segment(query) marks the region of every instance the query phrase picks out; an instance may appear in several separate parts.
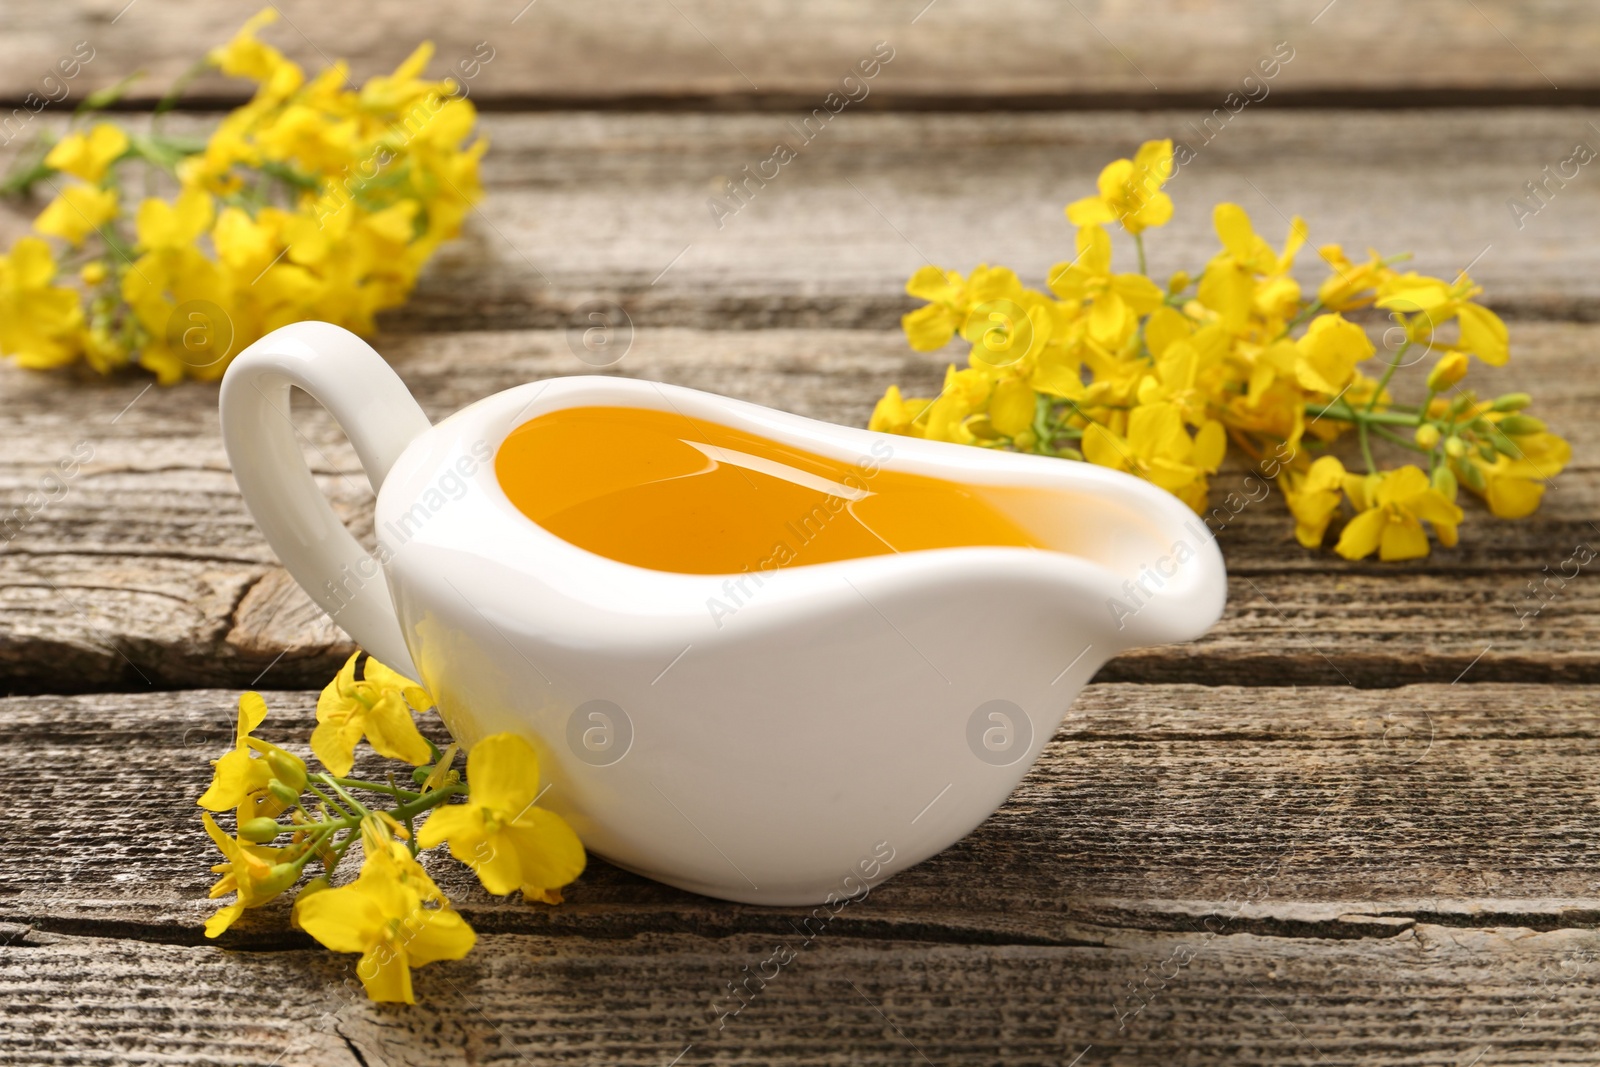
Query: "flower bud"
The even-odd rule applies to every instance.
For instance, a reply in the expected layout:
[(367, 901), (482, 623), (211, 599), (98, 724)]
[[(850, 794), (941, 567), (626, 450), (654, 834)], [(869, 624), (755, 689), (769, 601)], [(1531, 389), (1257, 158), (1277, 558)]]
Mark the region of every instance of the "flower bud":
[(240, 838), (258, 844), (263, 844), (273, 841), (285, 828), (272, 818), (262, 817), (245, 820), (239, 825), (238, 832)]
[(1434, 472), (1431, 479), (1432, 487), (1453, 502), (1457, 498), (1458, 488), (1457, 478), (1447, 465), (1441, 465)]
[(268, 791), (273, 798), (286, 807), (292, 807), (298, 802), (300, 793), (296, 790), (291, 788), (280, 779), (274, 778), (268, 782)]
[(1450, 352), (1441, 358), (1429, 374), (1427, 380), (1428, 388), (1435, 392), (1441, 392), (1457, 384), (1465, 377), (1468, 367), (1468, 360), (1465, 354), (1458, 352)]
[(1414, 436), (1415, 442), (1424, 449), (1432, 450), (1438, 443), (1441, 437), (1439, 429), (1431, 423), (1425, 423), (1416, 429)]
[(1468, 451), (1466, 443), (1458, 436), (1452, 435), (1445, 441), (1444, 448), (1447, 455), (1458, 460), (1464, 457)]
[(402, 840), (409, 840), (411, 836), (405, 825), (389, 813), (384, 811), (377, 811), (376, 816), (385, 823), (394, 835)]
[[(1496, 444), (1489, 440), (1485, 440), (1480, 442), (1477, 446), (1478, 455), (1488, 462), (1492, 463), (1497, 459), (1498, 451)], [(1502, 440), (1506, 440), (1509, 444), (1509, 439), (1505, 439), (1503, 435), (1499, 435)]]
[(1481, 469), (1477, 464), (1470, 462), (1461, 462), (1454, 465), (1455, 474), (1472, 489), (1478, 492), (1486, 491), (1487, 483)]
[(282, 782), (298, 796), (305, 786), (307, 774), (306, 764), (300, 758), (282, 749), (274, 747), (267, 752), (266, 759), (276, 779)]
[(414, 768), (412, 775), (414, 783), (420, 785), (426, 781), (433, 769), (432, 765), (425, 765)]
[(1170, 277), (1167, 289), (1169, 295), (1175, 295), (1186, 290), (1191, 283), (1191, 275), (1185, 271), (1179, 271)]
[(1512, 414), (1500, 419), (1499, 428), (1504, 434), (1524, 435), (1542, 432), (1546, 430), (1546, 424), (1538, 418), (1519, 414)]
[(93, 261), (84, 265), (80, 272), (80, 276), (85, 285), (93, 287), (98, 285), (104, 281), (108, 275), (107, 269), (104, 263), (100, 261)]
[(291, 861), (274, 865), (257, 887), (258, 899), (264, 900), (282, 893), (293, 885), (300, 877), (300, 867)]
[(1528, 406), (1533, 401), (1528, 393), (1510, 393), (1497, 398), (1492, 405), (1493, 410), (1499, 412), (1508, 412), (1519, 411)]

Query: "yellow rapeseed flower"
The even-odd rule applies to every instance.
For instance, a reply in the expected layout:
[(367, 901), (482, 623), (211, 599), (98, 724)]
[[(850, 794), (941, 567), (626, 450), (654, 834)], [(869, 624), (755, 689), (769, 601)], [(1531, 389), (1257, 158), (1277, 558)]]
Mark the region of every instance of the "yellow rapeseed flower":
[(199, 237), (209, 231), (213, 220), (213, 202), (209, 194), (199, 189), (190, 188), (182, 191), (173, 205), (158, 198), (148, 198), (140, 203), (136, 216), (136, 225), (140, 250), (145, 251), (177, 251), (190, 250)]
[(949, 342), (966, 322), (970, 311), (975, 305), (991, 301), (1020, 299), (1023, 287), (1010, 269), (978, 266), (967, 280), (958, 273), (927, 265), (918, 270), (907, 283), (906, 292), (910, 295), (928, 301), (927, 305), (902, 317), (902, 325), (913, 348), (918, 351), (935, 351)]
[(1493, 463), (1481, 466), (1485, 484), (1481, 491), (1475, 488), (1495, 516), (1506, 519), (1524, 518), (1536, 511), (1548, 484), (1571, 460), (1572, 450), (1568, 442), (1553, 433), (1538, 432), (1530, 434), (1511, 436), (1514, 453), (1498, 455)]
[(89, 185), (72, 185), (65, 188), (35, 219), (33, 227), (37, 233), (62, 239), (75, 247), (82, 244), (86, 237), (114, 218), (118, 212), (119, 199), (115, 189), (99, 189)]
[(447, 902), (402, 846), (397, 850), (386, 847), (369, 848), (358, 876), (352, 884), (299, 896), (294, 911), (296, 924), (332, 951), (362, 954), (356, 971), (372, 1001), (415, 1003), (410, 970), (434, 961), (461, 959), (475, 946), (476, 933)]
[[(1391, 277), (1380, 287), (1377, 307), (1410, 316), (1408, 333), (1417, 340), (1433, 344), (1437, 347), (1457, 348), (1475, 355), (1486, 363), (1497, 366), (1504, 365), (1509, 358), (1508, 331), (1503, 321), (1493, 312), (1469, 300), (1482, 291), (1465, 273), (1455, 284), (1412, 273)], [(1455, 345), (1443, 345), (1434, 341), (1433, 332), (1453, 318), (1459, 323), (1459, 342)]]
[(202, 813), (202, 819), (207, 833), (225, 858), (225, 862), (212, 867), (212, 871), (223, 876), (210, 888), (209, 897), (214, 899), (232, 892), (237, 894), (234, 902), (215, 913), (204, 926), (207, 938), (219, 937), (247, 908), (260, 906), (286, 891), (299, 879), (300, 867), (292, 861), (291, 850), (244, 842), (230, 837), (220, 829), (210, 815)]
[(493, 894), (506, 894), (519, 889), (534, 894), (564, 886), (581, 874), (586, 862), (583, 847), (567, 823), (556, 814), (534, 806), (539, 794), (538, 756), (528, 742), (513, 734), (495, 734), (471, 747), (467, 762), (468, 801), (435, 809), (418, 833), (418, 846), (427, 849), (448, 841), (451, 855), (474, 868), (482, 884)]
[(214, 771), (213, 779), (205, 793), (197, 801), (198, 805), (211, 811), (237, 810), (240, 821), (257, 816), (276, 816), (285, 806), (269, 796), (268, 785), (276, 777), (298, 794), (306, 782), (306, 770), (303, 761), (280, 747), (253, 737), (252, 733), (266, 718), (269, 710), (260, 694), (252, 691), (240, 695), (234, 748), (213, 763)]
[(110, 165), (126, 152), (130, 143), (128, 137), (119, 127), (106, 123), (98, 123), (88, 131), (69, 134), (56, 144), (45, 157), (45, 166), (73, 175), (89, 183), (100, 183)]
[(869, 421), (869, 429), (875, 432), (885, 432), (908, 436), (923, 436), (923, 427), (919, 422), (932, 402), (931, 398), (904, 398), (898, 386), (890, 385), (881, 399), (877, 402)]
[(279, 16), (277, 9), (269, 6), (250, 18), (231, 40), (208, 53), (208, 59), (227, 75), (249, 79), (261, 83), (263, 93), (273, 100), (281, 100), (299, 88), (304, 74), (278, 50), (258, 40), (255, 35), (263, 28), (276, 22)]
[(1049, 289), (1063, 300), (1073, 303), (1086, 302), (1089, 308), (1088, 329), (1091, 337), (1107, 347), (1115, 348), (1124, 343), (1137, 327), (1138, 319), (1163, 305), (1164, 294), (1159, 286), (1142, 274), (1112, 274), (1112, 252), (1110, 236), (1100, 226), (1091, 224), (1080, 228), (1077, 235), (1077, 257), (1072, 261), (1055, 265), (1048, 274)]
[(1421, 558), (1428, 555), (1429, 545), (1423, 522), (1433, 524), (1442, 544), (1449, 548), (1456, 543), (1456, 528), (1463, 518), (1462, 510), (1431, 485), (1428, 476), (1418, 467), (1408, 465), (1365, 478), (1346, 476), (1346, 491), (1359, 513), (1345, 526), (1335, 550), (1346, 559), (1357, 560), (1377, 552), (1385, 562)]
[(1319, 316), (1311, 322), (1306, 332), (1297, 343), (1296, 376), (1303, 387), (1320, 393), (1339, 394), (1355, 376), (1355, 365), (1372, 356), (1376, 350), (1364, 330), (1335, 313)]
[(1284, 491), (1289, 508), (1295, 519), (1295, 532), (1298, 543), (1307, 548), (1321, 547), (1328, 526), (1340, 508), (1346, 472), (1340, 460), (1332, 456), (1323, 456), (1316, 460), (1305, 474), (1290, 472), (1285, 475)]
[(1292, 218), (1282, 254), (1274, 252), (1269, 244), (1255, 232), (1247, 213), (1236, 203), (1220, 203), (1213, 210), (1213, 225), (1224, 248), (1207, 266), (1197, 295), (1202, 303), (1220, 312), (1233, 332), (1240, 332), (1252, 311), (1264, 318), (1272, 329), (1295, 313), (1300, 304), (1301, 289), (1290, 273), (1295, 258), (1309, 231), (1299, 216)]
[(1352, 263), (1340, 245), (1330, 244), (1319, 247), (1319, 255), (1330, 268), (1331, 273), (1318, 289), (1318, 301), (1328, 310), (1341, 312), (1368, 306), (1376, 300), (1376, 290), (1395, 274), (1382, 260), (1376, 252), (1369, 251), (1369, 260), (1361, 264)]
[(0, 256), (0, 349), (8, 353), (22, 366), (40, 369), (63, 365), (77, 359), (80, 352), (78, 333), (83, 320), (83, 305), (76, 290), (52, 284), (58, 269), (46, 241), (30, 236), (19, 239), (5, 256)]
[(1118, 222), (1131, 234), (1138, 235), (1145, 229), (1164, 225), (1171, 217), (1173, 209), (1171, 198), (1160, 189), (1173, 173), (1173, 149), (1171, 139), (1143, 143), (1132, 159), (1119, 159), (1103, 168), (1097, 182), (1098, 194), (1074, 201), (1065, 208), (1066, 215), (1073, 224), (1080, 227)]
[(1226, 446), (1225, 433), (1220, 423), (1212, 422), (1205, 425), (1197, 437), (1191, 438), (1175, 405), (1164, 402), (1139, 406), (1130, 413), (1125, 437), (1098, 423), (1091, 424), (1083, 435), (1083, 454), (1090, 462), (1136, 474), (1163, 488), (1180, 495), (1219, 466)]
[(354, 749), (364, 735), (376, 753), (420, 766), (431, 759), (431, 750), (412, 717), (412, 709), (424, 709), (433, 705), (432, 698), (418, 684), (367, 656), (361, 680), (356, 678), (357, 662), (364, 653), (354, 653), (319, 696), (316, 715), (318, 724), (309, 739), (313, 753), (335, 776), (348, 776), (354, 762)]

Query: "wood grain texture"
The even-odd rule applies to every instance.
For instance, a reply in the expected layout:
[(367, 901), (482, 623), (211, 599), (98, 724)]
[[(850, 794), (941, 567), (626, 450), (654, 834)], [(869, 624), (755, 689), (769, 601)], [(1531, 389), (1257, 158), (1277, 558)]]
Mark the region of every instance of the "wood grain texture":
[(1592, 931), (1467, 930), (1418, 924), (1362, 941), (1298, 941), (1244, 934), (1203, 940), (1203, 934), (1140, 935), (1106, 946), (958, 946), (821, 936), (719, 1031), (719, 1013), (732, 1004), (725, 985), (756, 971), (778, 946), (800, 942), (788, 931), (717, 939), (687, 934), (654, 934), (619, 941), (490, 934), (464, 961), (432, 964), (416, 972), (417, 1007), (375, 1006), (361, 999), (350, 960), (318, 951), (226, 954), (209, 949), (88, 938), (30, 937), (0, 951), (0, 1056), (15, 1064), (377, 1065), (564, 1064), (624, 1065), (807, 1064), (1228, 1065), (1591, 1064), (1597, 1062), (1596, 937)]
[[(1593, 816), (1600, 775), (1595, 686), (1433, 685), (1391, 689), (1095, 684), (1081, 695), (1033, 770), (1003, 809), (959, 845), (876, 886), (865, 902), (840, 914), (838, 928), (866, 938), (1063, 945), (1104, 941), (1122, 929), (1180, 931), (1213, 917), (1234, 933), (1323, 938), (1368, 936), (1404, 919), (1453, 926), (1580, 927), (1600, 921), (1600, 828)], [(0, 759), (39, 786), (13, 792), (0, 857), (0, 920), (50, 933), (201, 944), (210, 849), (193, 803), (212, 774), (208, 763), (231, 745), (238, 690), (188, 690), (169, 693), (23, 697), (0, 700)], [(487, 932), (616, 939), (685, 928), (716, 937), (774, 929), (809, 910), (726, 904), (665, 887), (595, 860), (558, 909), (488, 897), (463, 866), (430, 855), (436, 878), (476, 927)], [(314, 718), (315, 692), (267, 692), (271, 716), (259, 735), (302, 752)], [(222, 944), (264, 950), (306, 944), (287, 927), (283, 907), (268, 907), (243, 918)], [(877, 834), (892, 845), (900, 826), (887, 814), (862, 812)]]
[[(1063, 4), (1042, 0), (809, 0), (739, 4), (721, 0), (602, 0), (582, 5), (522, 0), (473, 0), (432, 8), (401, 0), (380, 0), (355, 7), (283, 0), (283, 20), (264, 35), (297, 60), (312, 67), (347, 57), (357, 79), (392, 68), (424, 37), (437, 42), (440, 73), (486, 41), (495, 57), (469, 85), (483, 99), (522, 102), (697, 100), (734, 107), (772, 98), (789, 101), (821, 100), (879, 40), (892, 43), (896, 57), (873, 86), (879, 100), (985, 98), (1066, 100), (1123, 95), (1142, 102), (1182, 93), (1222, 98), (1283, 41), (1296, 57), (1272, 85), (1281, 92), (1376, 90), (1399, 98), (1423, 90), (1531, 89), (1555, 94), (1596, 85), (1592, 51), (1600, 42), (1600, 26), (1583, 0), (1482, 0), (1470, 5), (1431, 0), (1398, 6), (1377, 1), (1173, 0), (1135, 6), (1100, 0)], [(260, 6), (255, 0), (11, 0), (0, 13), (0, 38), (7, 40), (11, 60), (0, 80), (0, 96), (19, 101), (78, 40), (91, 42), (96, 57), (71, 85), (83, 92), (141, 68), (148, 73), (136, 92), (151, 100), (208, 48), (225, 40)], [(241, 96), (243, 84), (212, 77), (195, 86), (197, 94)]]
[[(9, 399), (0, 414), (0, 498), (28, 519), (0, 552), (0, 684), (14, 692), (208, 685), (321, 686), (349, 651), (349, 644), (284, 576), (242, 505), (221, 448), (212, 386), (144, 390), (140, 381), (67, 383), (3, 366), (0, 385)], [(1102, 679), (1370, 686), (1465, 680), (1600, 681), (1600, 589), (1585, 570), (1561, 584), (1561, 569), (1577, 545), (1594, 543), (1600, 431), (1587, 414), (1600, 399), (1600, 373), (1582, 356), (1597, 343), (1600, 327), (1520, 322), (1512, 333), (1517, 354), (1509, 368), (1483, 373), (1485, 391), (1525, 388), (1540, 398), (1543, 416), (1572, 440), (1577, 457), (1535, 517), (1515, 524), (1494, 520), (1475, 503), (1460, 548), (1408, 565), (1354, 564), (1297, 547), (1276, 493), (1215, 520), (1232, 578), (1227, 615), (1200, 643), (1130, 653), (1107, 664)], [(706, 331), (640, 326), (614, 372), (683, 384), (847, 424), (864, 425), (874, 400), (890, 382), (935, 392), (944, 361), (910, 352), (897, 332), (829, 330)], [(378, 344), (434, 419), (519, 382), (592, 370), (575, 356), (563, 331), (528, 330), (380, 338)], [(301, 422), (305, 457), (358, 537), (370, 528), (371, 492), (347, 443), (321, 410), (307, 410)], [(27, 496), (81, 441), (94, 453), (58, 497), (28, 518)], [(1217, 479), (1215, 503), (1246, 490), (1237, 473)], [(1538, 598), (1529, 587), (1557, 575)]]
[[(1385, 691), (1096, 684), (1088, 689), (1008, 805), (959, 846), (882, 883), (807, 940), (794, 929), (806, 910), (723, 904), (657, 885), (596, 860), (557, 909), (489, 898), (455, 862), (429, 856), (430, 867), (483, 937), (467, 960), (417, 971), (417, 1009), (370, 1006), (349, 984), (350, 960), (313, 949), (275, 905), (247, 915), (217, 946), (203, 941), (206, 842), (192, 804), (229, 736), (233, 691), (16, 698), (0, 701), (0, 761), (44, 787), (13, 792), (0, 854), (0, 1056), (8, 1062), (359, 1063), (553, 1062), (596, 1063), (921, 1062), (1066, 1063), (1090, 1045), (1081, 1063), (1345, 1063), (1594, 1062), (1600, 871), (1593, 806), (1599, 784), (1593, 687), (1426, 686)], [(315, 694), (271, 692), (266, 737), (288, 742), (309, 730)], [(736, 1016), (727, 990), (781, 945), (798, 957)]]
[[(1042, 286), (1052, 265), (1073, 258), (1074, 238), (1062, 206), (1092, 190), (1100, 168), (1152, 137), (1190, 141), (1198, 153), (1168, 186), (1177, 206), (1173, 223), (1147, 236), (1153, 274), (1200, 269), (1219, 247), (1210, 216), (1217, 201), (1238, 202), (1277, 248), (1293, 214), (1306, 218), (1313, 246), (1341, 242), (1355, 257), (1371, 246), (1387, 254), (1413, 252), (1415, 269), (1452, 278), (1469, 265), (1491, 305), (1516, 318), (1600, 319), (1600, 175), (1586, 165), (1561, 187), (1551, 178), (1540, 201), (1524, 188), (1567, 160), (1580, 140), (1600, 153), (1600, 110), (1553, 108), (1382, 113), (1245, 110), (1203, 142), (1205, 111), (951, 115), (842, 113), (808, 143), (797, 132), (800, 115), (537, 114), (485, 116), (481, 127), (492, 143), (482, 169), (488, 195), (460, 240), (442, 248), (408, 306), (387, 320), (395, 331), (567, 326), (590, 300), (620, 304), (636, 325), (674, 325), (707, 329), (890, 328), (917, 303), (903, 292), (906, 279), (927, 260), (963, 272), (982, 262), (1007, 264), (1031, 285)], [(0, 242), (22, 234), (41, 204), (0, 204)], [(798, 153), (767, 182), (751, 178), (782, 141)], [(1298, 276), (1313, 286), (1329, 273), (1312, 247), (1300, 253)], [(201, 133), (215, 119), (199, 116), (171, 128)], [(1118, 236), (1119, 262), (1132, 270), (1133, 248)], [(1506, 202), (1518, 196), (1533, 214), (1515, 216)], [(728, 193), (729, 180), (745, 182), (740, 200)]]

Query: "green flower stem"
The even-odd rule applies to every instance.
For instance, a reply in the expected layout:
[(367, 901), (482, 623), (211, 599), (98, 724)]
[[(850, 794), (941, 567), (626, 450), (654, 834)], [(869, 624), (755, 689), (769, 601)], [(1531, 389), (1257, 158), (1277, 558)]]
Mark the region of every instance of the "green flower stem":
[[(410, 828), (415, 817), (448, 801), (453, 797), (467, 791), (466, 783), (456, 782), (419, 795), (389, 812), (392, 817), (406, 824)], [(348, 813), (331, 819), (295, 826), (291, 828), (313, 834), (305, 843), (307, 857), (313, 853), (327, 838), (345, 830), (355, 830), (370, 813), (365, 808), (361, 814)], [(359, 835), (351, 834), (346, 840), (335, 846), (334, 852), (341, 855)], [(322, 797), (321, 792), (308, 783), (308, 790)], [(334, 803), (324, 796), (325, 802)], [(297, 858), (296, 862), (303, 862), (303, 858)]]
[(317, 852), (319, 848), (326, 839), (336, 833), (340, 828), (339, 824), (329, 823), (318, 828), (314, 836), (307, 839), (303, 844), (303, 852), (291, 862), (302, 869)]
[(1412, 340), (1408, 338), (1395, 352), (1388, 366), (1369, 399), (1365, 409), (1368, 413), (1372, 412), (1387, 386), (1399, 367), (1402, 358), (1412, 345)]
[(43, 161), (47, 150), (41, 148), (31, 159), (25, 157), (0, 186), (0, 196), (25, 195), (31, 192), (33, 185), (55, 173), (54, 169), (46, 165)]
[(456, 782), (441, 786), (420, 796), (416, 800), (405, 803), (393, 810), (390, 814), (401, 821), (410, 820), (416, 815), (445, 803), (452, 797), (467, 792), (467, 784), (463, 782)]
[(327, 776), (331, 784), (351, 788), (356, 788), (385, 793), (393, 796), (397, 799), (421, 797), (422, 793), (397, 787), (393, 782), (386, 784), (350, 778), (335, 777)]
[(1326, 405), (1308, 404), (1304, 413), (1313, 417), (1326, 417), (1362, 425), (1373, 425), (1380, 424), (1414, 426), (1419, 424), (1418, 413), (1401, 409), (1381, 411), (1372, 411), (1368, 409), (1355, 410), (1342, 401)]
[(1368, 422), (1357, 422), (1359, 443), (1368, 474), (1376, 473), (1377, 467), (1370, 447)]
[[(310, 792), (317, 796), (331, 811), (339, 813), (336, 818), (341, 821), (354, 818), (359, 822), (359, 817), (354, 815), (331, 797), (319, 789), (315, 785), (308, 781), (306, 788)], [(326, 777), (318, 774), (317, 778)]]
[(333, 789), (349, 808), (353, 808), (356, 815), (362, 817), (371, 814), (370, 810), (363, 805), (346, 791), (333, 776), (326, 774), (316, 775)]
[(193, 139), (183, 139), (136, 135), (129, 138), (129, 149), (122, 158), (136, 157), (170, 174), (175, 173), (178, 162), (204, 150), (204, 143)]
[(1148, 277), (1149, 274), (1146, 262), (1146, 256), (1142, 233), (1131, 234), (1137, 251), (1140, 273)]
[(1387, 429), (1380, 425), (1375, 424), (1370, 427), (1371, 432), (1397, 445), (1415, 452), (1426, 454), (1432, 451)]
[(1288, 337), (1293, 330), (1308, 320), (1323, 308), (1323, 303), (1319, 297), (1308, 305), (1291, 320), (1274, 340), (1275, 341)]

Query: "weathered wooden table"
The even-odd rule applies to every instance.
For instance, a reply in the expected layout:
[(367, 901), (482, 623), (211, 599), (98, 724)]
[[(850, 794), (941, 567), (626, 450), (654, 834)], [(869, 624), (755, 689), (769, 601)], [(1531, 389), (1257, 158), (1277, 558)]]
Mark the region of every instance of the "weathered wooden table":
[[(1534, 202), (1523, 185), (1600, 138), (1600, 17), (1584, 2), (1176, 0), (1150, 5), (963, 0), (735, 5), (703, 0), (331, 5), (295, 0), (272, 38), (307, 63), (347, 54), (359, 76), (389, 66), (424, 35), (439, 41), (441, 69), (487, 41), (495, 56), (472, 84), (491, 140), (485, 204), (376, 341), (434, 418), (510, 384), (591, 369), (575, 357), (567, 325), (587, 301), (612, 301), (632, 317), (614, 373), (671, 381), (858, 425), (886, 383), (934, 384), (943, 363), (910, 353), (896, 327), (905, 277), (927, 258), (955, 269), (1000, 260), (1037, 279), (1072, 243), (1060, 207), (1143, 138), (1173, 135), (1200, 148), (1172, 187), (1179, 217), (1150, 240), (1156, 272), (1199, 265), (1211, 253), (1210, 204), (1238, 200), (1269, 234), (1300, 212), (1318, 241), (1416, 251), (1419, 269), (1450, 276), (1469, 265), (1511, 323), (1515, 357), (1485, 388), (1527, 388), (1576, 455), (1536, 518), (1511, 525), (1475, 513), (1460, 548), (1404, 567), (1346, 563), (1293, 545), (1277, 500), (1247, 509), (1221, 535), (1232, 580), (1227, 616), (1204, 641), (1117, 658), (1086, 691), (1012, 802), (967, 840), (847, 908), (750, 1006), (719, 1029), (713, 1001), (793, 931), (800, 910), (729, 905), (658, 886), (597, 861), (554, 910), (493, 899), (451, 864), (439, 876), (482, 938), (471, 957), (417, 971), (417, 1007), (375, 1006), (350, 993), (351, 959), (318, 950), (269, 907), (207, 943), (207, 845), (193, 806), (244, 687), (267, 689), (280, 738), (305, 737), (316, 695), (350, 646), (289, 582), (241, 506), (218, 438), (214, 386), (147, 389), (143, 379), (76, 381), (0, 367), (0, 504), (18, 507), (45, 470), (84, 441), (93, 458), (0, 549), (0, 901), (0, 1060), (9, 1063), (1440, 1063), (1600, 1062), (1600, 766), (1600, 587), (1586, 569), (1533, 599), (1530, 590), (1596, 538), (1600, 181), (1587, 167)], [(251, 7), (171, 0), (10, 0), (0, 11), (0, 97), (18, 100), (79, 40), (95, 49), (74, 94), (144, 67), (148, 98)], [(720, 227), (706, 202), (772, 150), (878, 40), (896, 49), (868, 98), (849, 108)], [(371, 495), (348, 446), (320, 411), (303, 412), (308, 460), (355, 529), (370, 525)], [(1295, 50), (1263, 100), (1196, 132), (1279, 40)], [(195, 89), (215, 105), (238, 88), (216, 80)], [(12, 209), (0, 236), (20, 234), (28, 216)], [(1509, 197), (1539, 207), (1517, 223)]]

